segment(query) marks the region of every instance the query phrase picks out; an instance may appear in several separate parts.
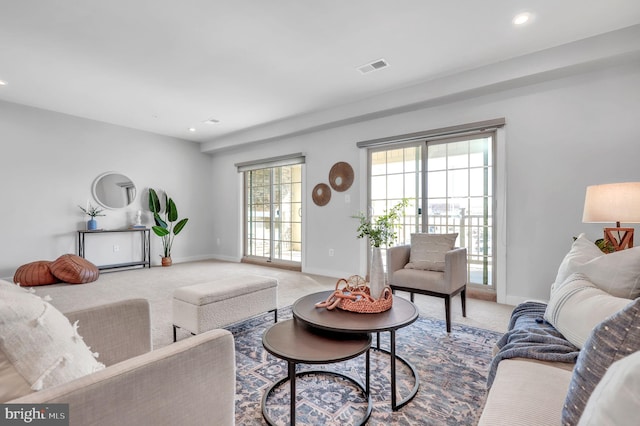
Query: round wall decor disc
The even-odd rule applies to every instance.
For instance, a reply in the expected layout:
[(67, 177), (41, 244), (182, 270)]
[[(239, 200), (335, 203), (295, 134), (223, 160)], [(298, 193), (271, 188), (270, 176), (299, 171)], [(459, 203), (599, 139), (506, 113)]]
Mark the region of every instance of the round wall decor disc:
[(319, 206), (324, 206), (330, 201), (331, 197), (331, 190), (329, 186), (323, 183), (320, 183), (315, 186), (312, 192), (312, 198), (315, 204)]
[(329, 177), (329, 182), (332, 188), (336, 191), (341, 192), (345, 191), (350, 188), (353, 182), (354, 178), (354, 172), (352, 168), (348, 163), (344, 162), (339, 162), (334, 164), (330, 170)]

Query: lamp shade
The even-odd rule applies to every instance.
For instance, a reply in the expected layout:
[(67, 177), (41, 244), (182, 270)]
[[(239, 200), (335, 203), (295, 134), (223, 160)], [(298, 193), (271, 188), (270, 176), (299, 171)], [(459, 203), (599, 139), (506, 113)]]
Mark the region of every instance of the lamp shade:
[(640, 223), (640, 182), (630, 182), (626, 183), (617, 183), (588, 186), (586, 191), (583, 215), (582, 221), (586, 223), (605, 223), (610, 222), (633, 223)]

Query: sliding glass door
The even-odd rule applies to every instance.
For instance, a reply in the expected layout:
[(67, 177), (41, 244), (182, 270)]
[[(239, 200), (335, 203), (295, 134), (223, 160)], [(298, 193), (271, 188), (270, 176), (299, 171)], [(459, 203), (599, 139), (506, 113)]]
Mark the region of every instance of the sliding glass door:
[(244, 172), (245, 204), (245, 244), (244, 257), (251, 259), (300, 265), (302, 257), (302, 164), (296, 164), (251, 170)]
[(493, 254), (493, 172), (495, 131), (429, 141), (419, 141), (404, 145), (369, 149), (370, 187), (369, 207), (373, 216), (380, 215), (404, 198), (410, 199), (410, 204), (405, 211), (402, 225), (398, 233), (398, 244), (409, 244), (411, 233), (419, 232), (438, 233), (458, 233), (457, 246), (466, 247), (468, 252), (468, 268), (469, 282), (491, 287), (494, 281)]

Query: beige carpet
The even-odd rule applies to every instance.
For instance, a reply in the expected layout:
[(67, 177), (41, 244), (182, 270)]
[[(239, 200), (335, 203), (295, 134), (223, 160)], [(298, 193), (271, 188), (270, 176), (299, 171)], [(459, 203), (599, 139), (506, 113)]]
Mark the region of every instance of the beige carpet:
[[(43, 296), (48, 295), (52, 297), (51, 303), (63, 312), (131, 298), (144, 298), (149, 300), (151, 308), (154, 348), (172, 343), (171, 301), (173, 290), (177, 287), (245, 274), (255, 274), (273, 277), (279, 279), (278, 296), (278, 307), (285, 307), (290, 305), (301, 296), (315, 292), (335, 289), (336, 278), (313, 275), (256, 265), (208, 260), (204, 261), (175, 264), (170, 267), (154, 267), (150, 269), (140, 269), (103, 272), (97, 281), (82, 285), (59, 284), (38, 287), (34, 287), (38, 295)], [(460, 297), (455, 297), (452, 303), (452, 322), (503, 332), (506, 331), (509, 317), (513, 307), (476, 299), (467, 299), (467, 317), (463, 318), (461, 314)], [(415, 300), (422, 316), (444, 320), (444, 299), (416, 295)], [(179, 331), (178, 339), (183, 338), (188, 334)], [(399, 292), (396, 297), (410, 297), (405, 293)]]

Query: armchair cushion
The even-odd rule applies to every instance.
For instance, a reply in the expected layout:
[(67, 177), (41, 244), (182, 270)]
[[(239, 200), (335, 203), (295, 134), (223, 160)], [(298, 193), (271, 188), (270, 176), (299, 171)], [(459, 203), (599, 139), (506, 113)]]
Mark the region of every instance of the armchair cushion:
[(407, 269), (413, 269), (437, 271), (443, 272), (445, 269), (445, 254), (453, 248), (458, 235), (457, 233), (449, 234), (438, 234), (416, 233), (411, 235), (411, 247), (409, 263), (404, 267)]
[[(67, 318), (45, 300), (9, 283), (1, 282), (0, 290), (0, 362), (7, 377), (23, 391), (29, 388), (25, 386), (25, 382), (35, 391), (54, 386), (94, 372), (104, 368), (104, 365), (96, 361), (94, 355), (77, 332), (78, 324), (71, 324)], [(1, 397), (12, 398), (17, 397), (15, 388)], [(25, 381), (19, 383), (18, 374)], [(8, 366), (9, 362), (15, 371)]]

